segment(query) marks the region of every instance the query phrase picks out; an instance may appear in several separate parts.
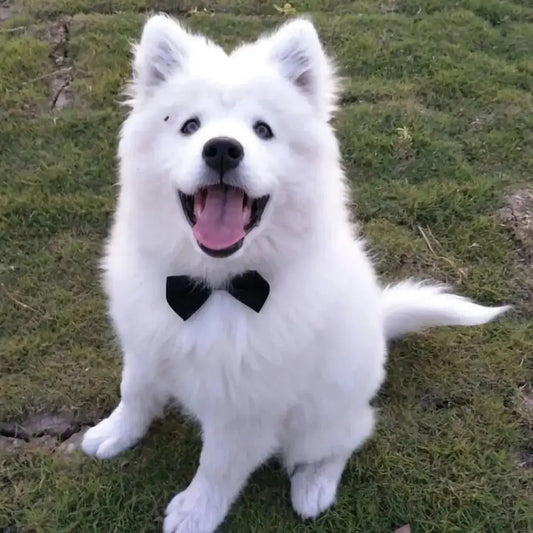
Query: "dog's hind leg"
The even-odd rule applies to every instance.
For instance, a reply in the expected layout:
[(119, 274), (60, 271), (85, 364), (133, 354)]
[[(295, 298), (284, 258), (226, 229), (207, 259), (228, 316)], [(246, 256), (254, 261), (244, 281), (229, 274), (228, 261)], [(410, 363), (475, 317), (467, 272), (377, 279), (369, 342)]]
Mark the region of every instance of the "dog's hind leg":
[(294, 510), (304, 518), (315, 518), (334, 503), (338, 487), (345, 465), (351, 454), (361, 446), (372, 433), (374, 425), (374, 417), (372, 409), (368, 404), (359, 409), (343, 412), (340, 418), (334, 421), (324, 419), (309, 424), (307, 430), (300, 429), (296, 434), (292, 434), (289, 444), (284, 451), (284, 461), (291, 477), (291, 499)]
[(126, 357), (121, 386), (121, 401), (109, 417), (105, 419), (87, 431), (82, 442), (82, 449), (89, 455), (93, 455), (101, 459), (111, 458), (137, 443), (144, 435), (153, 419), (161, 414), (167, 399), (161, 393), (153, 376), (148, 372), (129, 363)]

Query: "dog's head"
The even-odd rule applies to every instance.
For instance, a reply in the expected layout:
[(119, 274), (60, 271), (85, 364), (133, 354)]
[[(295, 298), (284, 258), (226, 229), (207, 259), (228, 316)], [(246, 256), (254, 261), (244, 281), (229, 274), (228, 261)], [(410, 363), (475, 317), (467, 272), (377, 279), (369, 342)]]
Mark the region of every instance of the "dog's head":
[[(329, 121), (335, 105), (335, 80), (330, 62), (324, 53), (315, 29), (308, 20), (298, 19), (284, 25), (276, 32), (226, 54), (221, 48), (201, 36), (191, 34), (169, 17), (159, 15), (147, 20), (140, 43), (135, 47), (134, 76), (129, 91), (132, 111), (123, 129), (120, 151), (122, 163), (134, 177), (147, 201), (156, 186), (162, 192), (151, 216), (165, 217), (166, 231), (186, 237), (200, 256), (239, 258), (266, 244), (275, 254), (311, 234), (323, 211), (333, 208), (328, 196), (338, 197), (339, 188), (332, 184), (338, 182), (338, 149)], [(171, 205), (177, 216), (169, 220), (168, 209)]]

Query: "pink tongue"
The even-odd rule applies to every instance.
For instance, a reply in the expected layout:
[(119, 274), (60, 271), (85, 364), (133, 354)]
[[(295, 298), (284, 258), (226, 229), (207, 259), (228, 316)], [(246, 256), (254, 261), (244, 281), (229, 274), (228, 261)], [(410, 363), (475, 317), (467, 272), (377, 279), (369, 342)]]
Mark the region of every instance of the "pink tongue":
[(193, 233), (198, 242), (211, 250), (220, 250), (228, 248), (241, 240), (245, 235), (243, 213), (243, 206), (244, 192), (240, 189), (216, 186), (208, 188), (203, 211), (197, 215), (196, 222), (193, 228)]

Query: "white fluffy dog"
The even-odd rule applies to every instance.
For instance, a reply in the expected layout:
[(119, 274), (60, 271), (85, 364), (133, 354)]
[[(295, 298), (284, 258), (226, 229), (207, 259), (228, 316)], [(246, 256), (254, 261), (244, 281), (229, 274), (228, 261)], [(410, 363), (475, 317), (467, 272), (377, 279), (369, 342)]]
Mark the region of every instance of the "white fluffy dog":
[(315, 517), (334, 503), (338, 483), (348, 458), (373, 434), (374, 414), (369, 403), (384, 380), (387, 339), (425, 326), (482, 324), (494, 318), (507, 308), (486, 308), (432, 286), (407, 282), (385, 289), (380, 286), (362, 241), (354, 236), (337, 141), (329, 121), (335, 108), (336, 79), (312, 23), (297, 18), (275, 32), (228, 54), (207, 39), (188, 32), (170, 18), (158, 14), (148, 21), (135, 54), (133, 81), (129, 89), (131, 112), (122, 129), (120, 143), (120, 197), (104, 265), (110, 312), (125, 355), (120, 402), (111, 415), (86, 433), (82, 449), (99, 458), (109, 458), (136, 444), (169, 400), (175, 400), (201, 424), (203, 445), (198, 470), (189, 486), (169, 503), (164, 522), (165, 533), (212, 533), (222, 521), (252, 471), (273, 454), (279, 455), (291, 476), (291, 496), (293, 508), (304, 518)]

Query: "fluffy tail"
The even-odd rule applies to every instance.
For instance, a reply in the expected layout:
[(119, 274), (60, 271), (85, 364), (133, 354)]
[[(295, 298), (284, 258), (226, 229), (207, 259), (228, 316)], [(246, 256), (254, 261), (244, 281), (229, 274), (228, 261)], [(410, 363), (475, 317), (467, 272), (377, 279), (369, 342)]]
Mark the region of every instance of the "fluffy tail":
[(511, 306), (487, 307), (476, 304), (466, 298), (452, 294), (446, 293), (446, 287), (422, 284), (411, 281), (405, 281), (396, 285), (385, 288), (383, 294), (384, 319), (386, 339), (393, 339), (406, 333), (416, 331), (426, 327), (460, 325), (466, 326), (482, 324), (492, 320), (509, 309)]

